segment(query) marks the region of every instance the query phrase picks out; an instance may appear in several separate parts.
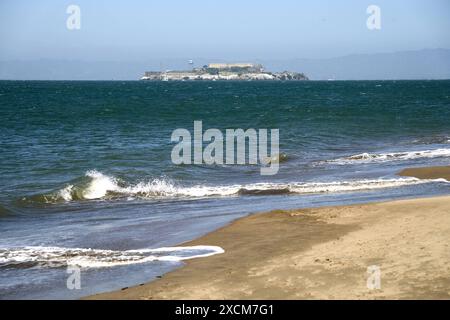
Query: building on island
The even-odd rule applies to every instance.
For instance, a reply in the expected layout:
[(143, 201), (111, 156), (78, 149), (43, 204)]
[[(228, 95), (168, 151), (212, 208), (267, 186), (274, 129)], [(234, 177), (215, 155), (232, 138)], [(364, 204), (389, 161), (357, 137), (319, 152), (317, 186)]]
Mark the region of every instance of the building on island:
[(259, 73), (264, 71), (263, 66), (260, 64), (244, 63), (211, 63), (207, 65), (207, 69), (216, 69), (220, 71), (242, 72), (255, 73)]

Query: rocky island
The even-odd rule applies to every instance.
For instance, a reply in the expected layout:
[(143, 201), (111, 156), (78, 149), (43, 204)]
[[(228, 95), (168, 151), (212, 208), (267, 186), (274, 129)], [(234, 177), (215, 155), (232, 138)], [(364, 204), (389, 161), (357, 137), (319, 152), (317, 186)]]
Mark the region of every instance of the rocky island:
[(310, 80), (302, 73), (286, 71), (280, 72), (266, 72), (261, 64), (245, 63), (234, 63), (230, 64), (222, 63), (211, 63), (200, 68), (194, 68), (190, 71), (174, 71), (170, 70), (158, 72), (154, 71), (147, 71), (141, 79), (142, 80), (165, 81), (176, 81), (199, 80), (244, 80), (248, 81), (257, 80), (269, 80), (292, 81)]

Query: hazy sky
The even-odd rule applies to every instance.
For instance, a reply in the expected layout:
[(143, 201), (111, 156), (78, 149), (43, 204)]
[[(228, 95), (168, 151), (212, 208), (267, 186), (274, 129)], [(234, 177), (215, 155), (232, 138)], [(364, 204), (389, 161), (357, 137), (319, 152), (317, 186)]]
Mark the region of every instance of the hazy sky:
[[(370, 53), (431, 48), (450, 48), (450, 0), (344, 0), (340, 1), (330, 0), (301, 1), (297, 0), (259, 1), (229, 0), (223, 1), (203, 0), (193, 1), (171, 0), (131, 0), (123, 1), (101, 0), (74, 0), (70, 1), (56, 0), (0, 0), (0, 60), (59, 59), (101, 61), (124, 61), (171, 58), (263, 59), (322, 58), (357, 53)], [(66, 10), (71, 3), (81, 7), (81, 30), (68, 30), (66, 26), (67, 15)], [(381, 30), (368, 30), (366, 23), (368, 16), (366, 9), (371, 3), (381, 7)]]

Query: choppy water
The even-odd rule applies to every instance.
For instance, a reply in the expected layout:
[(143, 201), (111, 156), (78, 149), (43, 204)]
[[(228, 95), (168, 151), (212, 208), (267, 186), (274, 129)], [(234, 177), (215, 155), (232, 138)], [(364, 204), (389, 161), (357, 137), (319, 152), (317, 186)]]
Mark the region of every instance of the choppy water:
[[(238, 217), (254, 212), (280, 208), (293, 208), (445, 194), (450, 193), (450, 184), (441, 180), (423, 180), (399, 177), (394, 174), (407, 166), (450, 165), (450, 81), (269, 82), (4, 82), (0, 83), (0, 281), (0, 298), (72, 298), (141, 283), (181, 265), (181, 259), (220, 253), (220, 248), (210, 247), (186, 248), (172, 247), (210, 231)], [(173, 130), (179, 128), (193, 129), (193, 120), (203, 120), (203, 129), (252, 128), (278, 128), (280, 132), (280, 149), (284, 158), (277, 176), (261, 176), (258, 165), (173, 165), (170, 158), (172, 147), (170, 137)], [(66, 286), (68, 263), (82, 266), (81, 290), (69, 290)]]

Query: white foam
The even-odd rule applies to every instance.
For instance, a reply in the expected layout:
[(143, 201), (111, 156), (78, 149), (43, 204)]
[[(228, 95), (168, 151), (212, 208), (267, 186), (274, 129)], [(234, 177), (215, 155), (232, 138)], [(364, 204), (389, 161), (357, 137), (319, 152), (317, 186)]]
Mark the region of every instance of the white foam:
[(99, 268), (144, 263), (156, 261), (178, 262), (189, 259), (207, 257), (218, 254), (224, 253), (223, 248), (216, 246), (204, 246), (165, 247), (154, 249), (146, 249), (119, 251), (109, 250), (78, 248), (46, 247), (38, 246), (30, 246), (19, 248), (0, 248), (0, 266), (26, 265), (32, 267), (36, 266), (47, 267), (62, 267), (70, 265), (74, 265), (87, 268)]
[(347, 157), (330, 160), (325, 162), (344, 165), (349, 164), (367, 163), (376, 162), (398, 161), (425, 158), (450, 157), (450, 149), (446, 148), (442, 148), (440, 149), (427, 150), (413, 151), (400, 152), (390, 153), (382, 153), (378, 154), (374, 153), (363, 153), (354, 155)]
[(119, 187), (115, 178), (106, 175), (94, 170), (86, 172), (86, 176), (92, 179), (89, 185), (82, 193), (82, 197), (85, 199), (98, 199), (104, 197), (108, 192), (119, 191)]
[(119, 186), (116, 179), (97, 172), (90, 171), (86, 174), (92, 179), (84, 190), (76, 191), (76, 187), (70, 185), (57, 192), (57, 196), (66, 201), (70, 201), (74, 199), (88, 200), (117, 197), (123, 197), (131, 200), (137, 198), (175, 198), (184, 197), (188, 198), (221, 197), (238, 196), (242, 194), (257, 194), (259, 193), (270, 194), (272, 190), (274, 194), (281, 193), (309, 194), (314, 193), (326, 193), (343, 192), (398, 187), (402, 186), (446, 181), (411, 178), (374, 179), (322, 182), (311, 182), (305, 183), (301, 182), (279, 183), (259, 183), (211, 186), (200, 185), (190, 186), (183, 186), (177, 185), (169, 181), (161, 179), (156, 179), (149, 182), (142, 182), (124, 187)]
[(368, 180), (370, 179), (351, 181), (334, 182), (326, 183), (313, 183), (294, 185), (290, 188), (297, 193), (330, 193), (341, 192), (358, 191), (390, 188), (434, 182), (442, 182), (442, 180), (423, 180), (415, 178), (397, 178), (393, 179), (380, 179)]
[(72, 199), (73, 185), (68, 185), (62, 189), (57, 193), (57, 197), (59, 197), (66, 201), (71, 201)]

